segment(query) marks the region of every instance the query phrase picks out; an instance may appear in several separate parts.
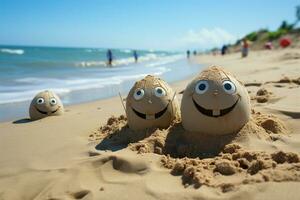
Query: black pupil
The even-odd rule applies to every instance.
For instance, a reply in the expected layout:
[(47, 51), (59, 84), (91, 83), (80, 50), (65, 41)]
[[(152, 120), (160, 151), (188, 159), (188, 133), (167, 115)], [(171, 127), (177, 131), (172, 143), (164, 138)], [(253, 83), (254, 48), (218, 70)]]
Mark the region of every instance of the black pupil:
[(41, 103), (42, 103), (42, 99), (39, 99), (38, 102)]
[(231, 90), (232, 88), (231, 84), (227, 83), (224, 85), (224, 86), (226, 90)]
[(199, 90), (203, 91), (204, 90), (206, 89), (206, 85), (202, 83), (203, 84), (201, 84), (198, 86)]
[(161, 89), (157, 89), (157, 92), (160, 94), (162, 94), (162, 90)]
[(142, 92), (139, 90), (138, 92), (137, 90), (137, 95), (141, 95)]
[(55, 100), (52, 100), (52, 103), (55, 103)]

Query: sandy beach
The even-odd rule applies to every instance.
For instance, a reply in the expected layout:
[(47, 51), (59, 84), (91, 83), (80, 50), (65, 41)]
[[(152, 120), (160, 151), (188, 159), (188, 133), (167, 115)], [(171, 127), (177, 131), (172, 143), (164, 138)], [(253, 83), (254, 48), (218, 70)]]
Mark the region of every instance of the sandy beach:
[[(235, 53), (224, 56), (202, 55), (197, 56), (193, 61), (206, 66), (216, 65), (223, 67), (234, 75), (245, 84), (251, 98), (252, 112), (252, 118), (245, 127), (218, 151), (216, 155), (199, 158), (169, 155), (167, 137), (171, 130), (154, 130), (138, 139), (130, 139), (123, 142), (109, 143), (117, 131), (121, 138), (129, 131), (126, 127), (126, 119), (118, 116), (125, 115), (119, 96), (107, 99), (66, 107), (66, 112), (63, 116), (51, 117), (31, 122), (25, 119), (0, 123), (0, 199), (18, 199), (23, 200), (36, 199), (132, 199), (279, 199), (299, 199), (300, 175), (300, 100), (300, 56), (299, 49), (291, 49), (250, 52), (248, 57), (242, 59), (239, 53)], [(188, 79), (171, 84), (172, 88), (176, 91), (179, 103), (182, 97), (181, 92), (192, 79)], [(180, 133), (181, 128), (180, 123), (174, 125), (173, 130)], [(103, 146), (103, 140), (109, 140)], [(205, 145), (205, 140), (198, 144)]]

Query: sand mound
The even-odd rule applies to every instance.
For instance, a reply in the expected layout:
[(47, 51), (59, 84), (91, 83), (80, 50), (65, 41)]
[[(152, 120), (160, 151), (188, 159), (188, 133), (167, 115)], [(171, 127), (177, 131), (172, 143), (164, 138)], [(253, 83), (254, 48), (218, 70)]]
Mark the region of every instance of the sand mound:
[[(110, 118), (106, 125), (90, 136), (90, 140), (101, 141), (95, 149), (116, 151), (123, 148), (127, 148), (140, 154), (151, 153), (162, 155), (161, 162), (162, 166), (170, 169), (172, 175), (182, 176), (182, 181), (183, 185), (194, 185), (195, 189), (203, 185), (219, 188), (224, 192), (231, 191), (239, 185), (270, 181), (300, 181), (300, 166), (298, 154), (280, 151), (272, 153), (260, 152), (253, 149), (245, 149), (241, 143), (251, 137), (255, 137), (262, 140), (271, 140), (272, 134), (286, 134), (287, 130), (282, 122), (275, 115), (266, 115), (252, 110), (252, 118), (238, 133), (222, 136), (208, 136), (202, 135), (195, 138), (184, 130), (180, 121), (174, 121), (172, 125), (167, 129), (152, 129), (136, 132), (129, 129), (124, 116)], [(234, 179), (228, 179), (229, 176), (234, 176)]]
[(274, 81), (274, 83), (294, 83), (300, 85), (300, 77), (298, 78), (294, 78), (284, 77), (282, 78), (278, 81)]
[(221, 136), (215, 136), (200, 134), (198, 135), (192, 134), (184, 130), (180, 121), (174, 121), (170, 127), (166, 129), (156, 129), (154, 128), (143, 131), (132, 131), (127, 125), (126, 117), (122, 115), (119, 117), (114, 117), (109, 118), (106, 125), (99, 128), (99, 130), (90, 135), (89, 140), (92, 141), (101, 141), (97, 144), (96, 149), (101, 150), (110, 150), (115, 151), (124, 148), (128, 148), (139, 153), (155, 153), (163, 155), (170, 155), (177, 158), (184, 157), (198, 157), (203, 158), (216, 156), (223, 151), (225, 146), (231, 143), (245, 141), (249, 137), (255, 137), (259, 139), (270, 140), (273, 134), (285, 134), (288, 132), (283, 122), (275, 116), (268, 114), (268, 115), (252, 110), (252, 115), (251, 119), (239, 132)]
[(282, 77), (280, 80), (276, 81), (269, 81), (264, 84), (273, 83), (285, 83), (290, 84), (294, 83), (295, 84), (300, 85), (300, 77), (296, 78), (290, 78), (286, 76)]
[(286, 53), (279, 58), (279, 60), (283, 60), (281, 61), (287, 60), (291, 60), (300, 59), (300, 53), (294, 52), (288, 52), (290, 53)]
[[(225, 146), (224, 151), (214, 158), (201, 159), (197, 158), (196, 159), (188, 158), (176, 159), (169, 156), (165, 156), (161, 158), (162, 165), (171, 170), (171, 174), (176, 175), (182, 175), (182, 182), (185, 186), (192, 185), (196, 188), (198, 188), (203, 185), (220, 188), (223, 192), (227, 192), (233, 190), (241, 184), (251, 184), (272, 181), (276, 182), (287, 181), (300, 181), (300, 169), (299, 156), (294, 153), (287, 153), (280, 151), (269, 154), (264, 152), (246, 151), (236, 144), (230, 144)], [(234, 175), (234, 178), (227, 178)]]
[(264, 129), (266, 132), (276, 134), (283, 134), (287, 133), (287, 129), (282, 121), (279, 119), (274, 115), (268, 114), (269, 115), (262, 114), (259, 112), (258, 112), (253, 115), (255, 115), (254, 118), (256, 124)]
[(269, 100), (272, 96), (273, 93), (264, 88), (260, 88), (256, 93), (256, 95), (254, 99), (259, 103), (264, 103), (268, 101), (269, 101)]
[(262, 88), (258, 90), (256, 94), (257, 96), (261, 96), (268, 95), (269, 94), (268, 90), (264, 89), (266, 88)]

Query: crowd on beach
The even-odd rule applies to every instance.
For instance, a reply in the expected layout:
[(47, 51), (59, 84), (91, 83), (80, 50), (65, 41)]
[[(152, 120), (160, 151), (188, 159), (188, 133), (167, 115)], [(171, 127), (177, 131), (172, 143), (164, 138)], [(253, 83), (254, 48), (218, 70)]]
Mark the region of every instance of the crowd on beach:
[[(240, 41), (241, 49), (240, 47), (241, 57), (243, 58), (247, 57), (249, 53), (250, 45), (251, 47), (252, 42), (244, 38)], [(213, 55), (221, 54), (223, 56), (229, 53), (229, 45), (225, 45), (225, 44), (219, 49), (215, 49), (211, 51)], [(292, 43), (292, 41), (290, 38), (284, 37), (278, 41), (280, 47), (283, 48), (289, 47)], [(263, 48), (267, 50), (271, 50), (274, 49), (274, 45), (272, 41), (270, 40), (265, 43), (264, 42)], [(189, 59), (191, 55), (191, 51), (187, 49), (186, 54), (188, 59)], [(193, 53), (194, 56), (196, 56), (198, 51), (194, 50)]]
[[(249, 46), (252, 43), (245, 38), (243, 39), (242, 39), (240, 43), (241, 45), (241, 57), (244, 58), (248, 56), (249, 52)], [(112, 66), (113, 64), (114, 57), (113, 53), (111, 49), (108, 49), (106, 54), (107, 58), (107, 64), (108, 66)], [(283, 48), (290, 46), (292, 42), (291, 39), (287, 38), (283, 38), (279, 41), (279, 45)], [(225, 45), (225, 44), (221, 47), (220, 52), (222, 56), (223, 56), (229, 53), (228, 45)], [(199, 53), (195, 50), (191, 51), (192, 50), (187, 50), (186, 53), (187, 58), (189, 59), (191, 56), (191, 55), (195, 56)], [(272, 50), (274, 47), (272, 41), (269, 41), (264, 44), (264, 48), (270, 50)], [(139, 56), (136, 50), (133, 50), (132, 55), (134, 59), (135, 63), (139, 62), (138, 61)], [(216, 50), (218, 51), (213, 51), (213, 55), (219, 54), (218, 53), (219, 50)]]

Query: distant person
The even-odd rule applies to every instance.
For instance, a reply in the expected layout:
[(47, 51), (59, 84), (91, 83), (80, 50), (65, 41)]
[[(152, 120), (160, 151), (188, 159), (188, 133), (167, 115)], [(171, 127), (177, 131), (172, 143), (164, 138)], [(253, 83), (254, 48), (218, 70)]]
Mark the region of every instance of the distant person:
[(227, 46), (225, 45), (223, 45), (221, 49), (221, 55), (225, 55), (227, 52)]
[(246, 38), (245, 37), (242, 41), (242, 57), (247, 57), (248, 56), (249, 48), (249, 44)]
[(190, 58), (190, 50), (187, 50), (186, 55), (187, 53), (187, 58)]
[(197, 55), (197, 51), (195, 49), (193, 52), (194, 57), (195, 56)]
[(138, 55), (136, 50), (135, 51), (134, 49), (133, 54), (136, 64), (138, 61)]
[(264, 46), (266, 48), (264, 49), (272, 50), (274, 48), (272, 42), (270, 41), (268, 42), (266, 42)]
[(112, 52), (109, 48), (106, 55), (107, 57), (107, 61), (109, 66), (112, 66), (113, 56)]

